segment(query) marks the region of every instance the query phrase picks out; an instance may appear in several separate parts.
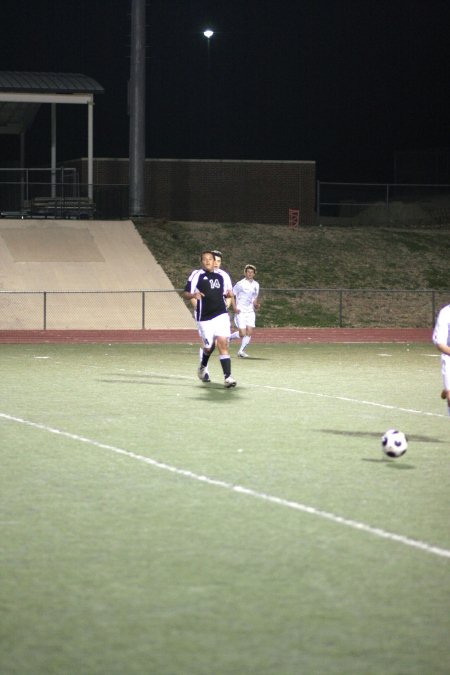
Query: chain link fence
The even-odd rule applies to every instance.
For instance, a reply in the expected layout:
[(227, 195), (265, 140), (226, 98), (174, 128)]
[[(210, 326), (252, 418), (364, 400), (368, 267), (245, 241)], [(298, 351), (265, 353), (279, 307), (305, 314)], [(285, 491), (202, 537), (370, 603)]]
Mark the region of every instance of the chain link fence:
[(340, 223), (361, 226), (393, 225), (400, 226), (426, 226), (447, 225), (450, 221), (450, 188), (449, 184), (350, 183), (318, 181), (316, 190), (317, 198), (317, 222), (321, 224), (326, 223), (328, 219), (339, 219)]
[[(193, 329), (195, 325), (190, 304), (184, 300), (182, 289), (172, 290), (88, 291), (0, 291), (0, 330), (59, 330), (72, 329), (89, 330), (184, 329)], [(262, 288), (261, 293), (262, 305), (257, 317), (258, 327), (432, 327), (438, 310), (450, 301), (450, 290), (403, 290), (318, 288), (302, 289), (280, 289)], [(171, 316), (167, 306), (177, 307), (177, 311)], [(180, 298), (186, 307), (179, 312)]]

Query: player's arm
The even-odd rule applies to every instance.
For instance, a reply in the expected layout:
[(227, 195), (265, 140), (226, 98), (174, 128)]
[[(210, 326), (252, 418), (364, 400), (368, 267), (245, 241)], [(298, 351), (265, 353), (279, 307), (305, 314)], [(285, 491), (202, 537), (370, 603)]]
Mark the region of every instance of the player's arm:
[(231, 307), (234, 313), (238, 313), (239, 311), (237, 308), (236, 301), (235, 297), (232, 291), (233, 290), (228, 290), (227, 294), (226, 295), (226, 300), (227, 308)]
[(438, 350), (442, 353), (450, 356), (450, 346), (449, 346), (444, 342), (440, 342), (434, 341), (434, 343)]
[(184, 291), (184, 297), (192, 301), (197, 301), (204, 297), (204, 294), (202, 293), (197, 289), (196, 289), (192, 292), (188, 291)]
[(231, 306), (234, 312), (236, 311), (235, 300), (234, 301), (233, 288), (232, 283), (229, 274), (222, 270), (220, 270), (223, 280), (223, 290), (224, 298), (227, 309)]
[(257, 285), (256, 290), (256, 296), (253, 301), (253, 305), (255, 310), (259, 310), (261, 305), (259, 298), (259, 285)]
[(204, 294), (201, 293), (197, 287), (198, 273), (192, 273), (187, 282), (183, 294), (185, 299), (190, 300), (193, 306), (195, 307), (198, 300), (202, 298)]

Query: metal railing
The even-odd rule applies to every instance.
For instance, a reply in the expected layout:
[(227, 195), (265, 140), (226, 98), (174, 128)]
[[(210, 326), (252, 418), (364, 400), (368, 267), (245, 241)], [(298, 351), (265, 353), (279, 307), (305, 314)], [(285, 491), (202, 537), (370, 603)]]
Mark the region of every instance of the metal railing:
[[(14, 291), (0, 290), (0, 330), (131, 329), (194, 328), (190, 305), (182, 299), (182, 289), (170, 290), (140, 289), (119, 291)], [(257, 327), (284, 327), (288, 326), (319, 327), (362, 327), (367, 326), (390, 327), (432, 327), (437, 313), (441, 306), (450, 302), (450, 290), (358, 289), (332, 288), (308, 288), (286, 289), (262, 288), (261, 292), (262, 306), (257, 318)]]
[[(91, 187), (86, 183), (77, 182), (75, 174), (72, 180), (67, 180), (66, 174), (57, 173), (55, 182), (47, 180), (30, 180), (30, 175), (24, 170), (20, 170), (26, 173), (9, 174), (13, 170), (0, 170), (0, 204), (0, 216), (7, 218), (43, 218), (86, 217), (87, 204), (91, 205), (89, 212), (97, 219), (120, 219), (127, 218), (129, 213), (128, 198), (129, 189), (127, 184), (95, 184)], [(92, 192), (92, 199), (88, 195)]]

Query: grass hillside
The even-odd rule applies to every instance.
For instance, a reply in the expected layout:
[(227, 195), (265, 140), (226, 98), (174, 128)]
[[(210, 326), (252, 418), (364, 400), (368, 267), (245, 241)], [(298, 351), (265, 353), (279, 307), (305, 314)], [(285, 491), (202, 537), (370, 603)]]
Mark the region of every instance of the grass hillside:
[[(252, 262), (258, 269), (257, 278), (263, 289), (397, 289), (414, 290), (435, 289), (441, 291), (438, 300), (440, 304), (450, 301), (450, 264), (450, 238), (448, 228), (426, 229), (395, 229), (391, 227), (361, 228), (326, 226), (290, 230), (283, 226), (186, 222), (143, 221), (135, 223), (142, 237), (166, 272), (176, 288), (183, 288), (190, 271), (199, 265), (199, 253), (205, 248), (217, 248), (223, 252), (223, 267), (230, 272), (233, 282), (242, 278), (244, 265)], [(271, 308), (264, 306), (258, 325), (332, 325), (336, 324), (335, 297), (328, 304), (318, 297), (301, 299), (303, 311), (299, 313), (297, 299), (287, 293), (271, 296)], [(402, 310), (392, 309), (394, 315), (407, 314), (398, 320), (401, 325), (415, 325), (414, 317), (416, 310), (408, 297), (398, 299)], [(373, 317), (361, 318), (356, 323), (379, 322), (377, 312)], [(358, 304), (366, 305), (367, 293)]]

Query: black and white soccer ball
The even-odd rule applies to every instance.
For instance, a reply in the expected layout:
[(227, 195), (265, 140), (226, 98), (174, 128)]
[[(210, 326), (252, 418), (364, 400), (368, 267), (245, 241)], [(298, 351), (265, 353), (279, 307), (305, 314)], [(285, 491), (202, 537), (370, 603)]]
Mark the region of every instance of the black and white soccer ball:
[(382, 437), (381, 444), (382, 450), (385, 455), (391, 458), (398, 458), (406, 453), (408, 446), (407, 436), (401, 431), (394, 429), (388, 429)]

